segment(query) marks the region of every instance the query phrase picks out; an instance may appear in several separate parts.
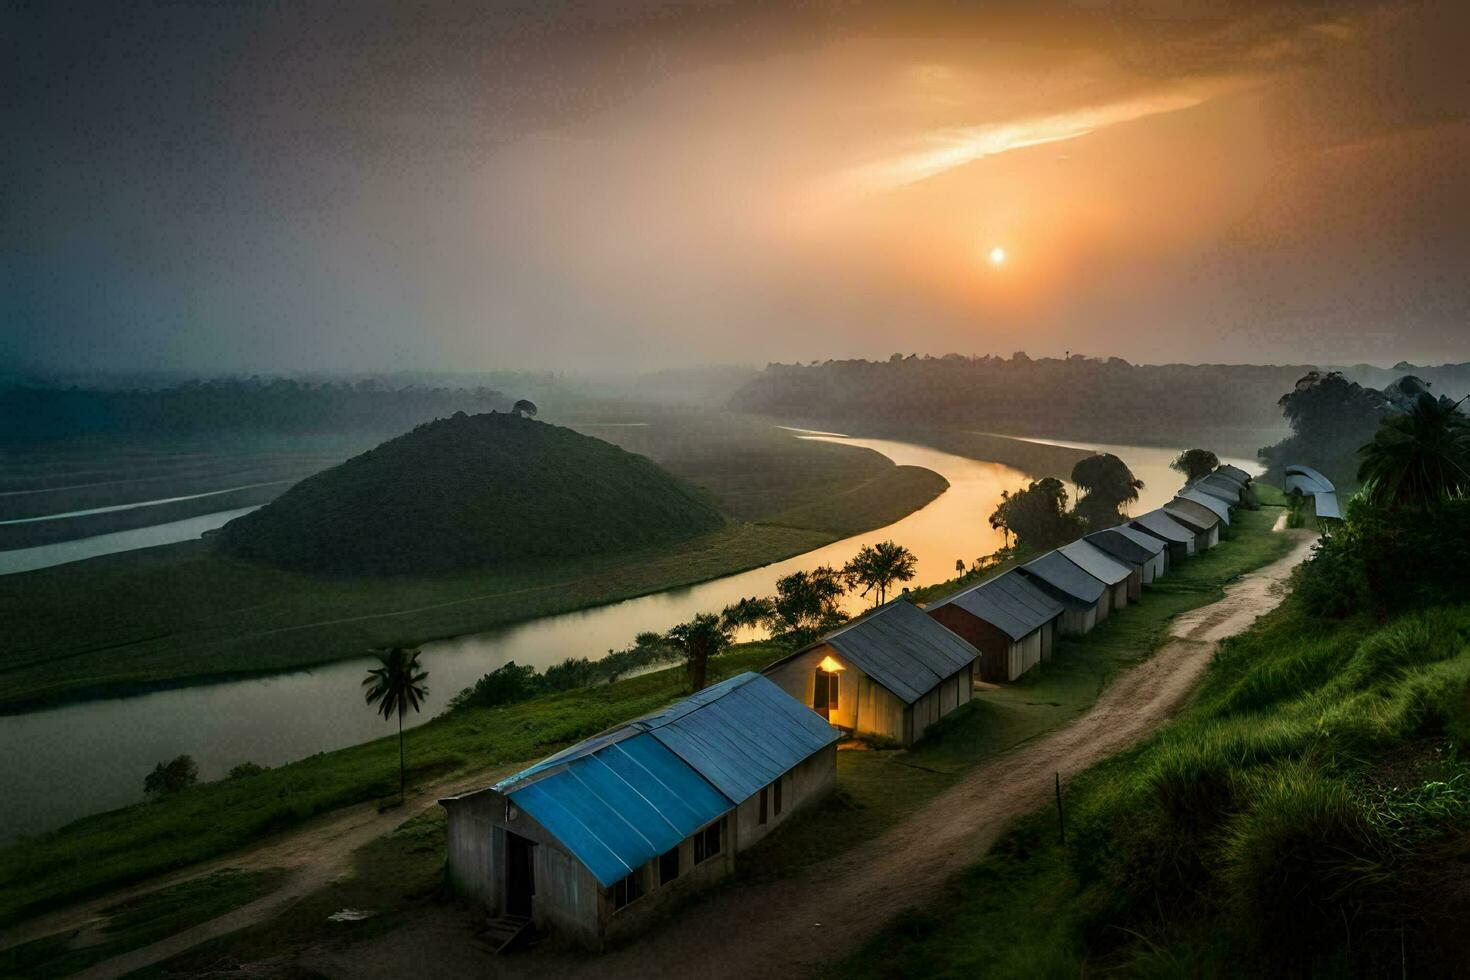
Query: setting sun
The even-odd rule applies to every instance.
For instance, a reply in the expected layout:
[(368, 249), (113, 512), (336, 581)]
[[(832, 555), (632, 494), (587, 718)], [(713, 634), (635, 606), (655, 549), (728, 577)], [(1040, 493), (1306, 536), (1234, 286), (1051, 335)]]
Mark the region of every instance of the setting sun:
[(988, 261), (993, 265), (998, 266), (1002, 265), (1006, 262), (1007, 256), (1006, 251), (1001, 247), (998, 246), (991, 249), (988, 254)]

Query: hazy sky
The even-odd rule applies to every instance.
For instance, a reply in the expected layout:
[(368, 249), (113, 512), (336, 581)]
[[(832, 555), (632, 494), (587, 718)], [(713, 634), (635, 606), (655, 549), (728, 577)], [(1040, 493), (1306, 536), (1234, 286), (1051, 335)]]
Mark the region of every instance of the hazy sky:
[(7, 139), (0, 161), (0, 359), (30, 367), (209, 370), (596, 368), (874, 356), (896, 351), (1116, 355), (1132, 359), (1324, 362), (1470, 359), (1470, 4), (1195, 2), (797, 4), (339, 2), (196, 0), (0, 3), (0, 97)]

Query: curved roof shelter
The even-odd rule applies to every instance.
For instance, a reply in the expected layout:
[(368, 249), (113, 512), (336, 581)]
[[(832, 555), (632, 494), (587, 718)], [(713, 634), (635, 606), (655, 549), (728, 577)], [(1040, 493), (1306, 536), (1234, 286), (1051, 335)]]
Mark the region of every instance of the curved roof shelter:
[(1288, 493), (1297, 490), (1307, 495), (1335, 492), (1335, 486), (1320, 472), (1310, 467), (1292, 463), (1284, 468), (1283, 490)]
[(931, 610), (947, 605), (955, 606), (998, 628), (1014, 641), (1021, 640), (1064, 612), (1064, 606), (1014, 569), (983, 583), (966, 588), (927, 606)]
[(1252, 475), (1243, 469), (1229, 464), (1220, 464), (1213, 473), (1228, 477), (1237, 481), (1243, 486), (1247, 485), (1253, 481)]
[(1224, 502), (1228, 505), (1234, 505), (1240, 501), (1240, 490), (1237, 486), (1226, 481), (1210, 482), (1212, 478), (1207, 477), (1185, 488), (1209, 495)]
[(1049, 586), (1074, 605), (1091, 606), (1097, 602), (1107, 588), (1103, 581), (1088, 573), (1075, 563), (1057, 551), (1053, 551), (1021, 566), (1019, 571)]
[(574, 745), (494, 785), (561, 842), (607, 887), (758, 792), (762, 788), (841, 736), (837, 730), (763, 676), (746, 671), (674, 705)]
[[(1219, 498), (1192, 488), (1183, 491), (1175, 497), (1175, 501), (1181, 501), (1191, 502), (1206, 509), (1212, 513), (1221, 521), (1228, 525), (1230, 521), (1229, 512), (1229, 504)], [(1171, 505), (1165, 504), (1166, 509)]]
[(1096, 546), (1084, 540), (1078, 540), (1063, 546), (1058, 551), (1085, 571), (1105, 584), (1111, 586), (1126, 581), (1133, 571), (1129, 566), (1118, 561)]
[(907, 601), (899, 599), (855, 620), (803, 648), (780, 663), (820, 645), (829, 645), (870, 678), (906, 703), (911, 704), (980, 657), (978, 650)]
[(1163, 509), (1159, 508), (1134, 518), (1130, 523), (1157, 538), (1179, 544), (1185, 544), (1194, 542), (1196, 532), (1177, 521)]

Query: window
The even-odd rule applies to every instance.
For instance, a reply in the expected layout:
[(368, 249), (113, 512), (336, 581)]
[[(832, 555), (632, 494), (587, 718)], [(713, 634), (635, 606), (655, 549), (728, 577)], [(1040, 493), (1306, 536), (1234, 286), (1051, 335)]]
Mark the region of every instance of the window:
[(773, 793), (774, 815), (779, 817), (782, 811), (783, 805), (783, 781), (784, 777), (777, 777), (773, 785)]
[(680, 860), (679, 849), (677, 845), (660, 856), (658, 865), (660, 886), (668, 884), (678, 877), (680, 870)]
[(717, 856), (721, 851), (721, 832), (724, 818), (697, 833), (694, 838), (694, 861), (697, 865), (710, 858)]
[(763, 787), (760, 791), (759, 796), (759, 805), (758, 824), (763, 825), (767, 823), (768, 817), (768, 793), (767, 788)]
[(611, 889), (614, 911), (620, 910), (641, 896), (643, 892), (640, 868), (614, 884)]

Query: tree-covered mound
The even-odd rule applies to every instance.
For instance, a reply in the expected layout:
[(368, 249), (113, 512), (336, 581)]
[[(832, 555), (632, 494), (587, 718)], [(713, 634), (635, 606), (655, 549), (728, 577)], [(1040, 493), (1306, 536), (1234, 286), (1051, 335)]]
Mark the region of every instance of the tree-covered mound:
[(674, 477), (648, 459), (571, 430), (511, 414), (459, 414), (424, 425), (300, 483), (268, 505), (223, 526), (216, 543), (228, 555), (301, 570), (344, 575), (425, 574), (515, 562), (568, 558), (618, 552), (687, 538), (722, 526), (725, 518), (698, 490)]

